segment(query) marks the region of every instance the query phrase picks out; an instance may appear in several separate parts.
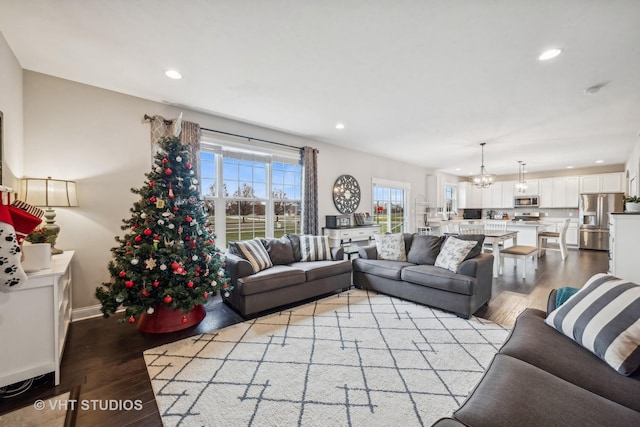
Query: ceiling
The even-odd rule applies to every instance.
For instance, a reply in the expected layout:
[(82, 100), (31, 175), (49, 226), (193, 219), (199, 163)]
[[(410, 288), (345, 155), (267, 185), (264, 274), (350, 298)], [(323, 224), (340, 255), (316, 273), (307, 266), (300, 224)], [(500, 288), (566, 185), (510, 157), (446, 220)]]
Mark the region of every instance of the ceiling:
[[(625, 163), (631, 153), (640, 128), (640, 0), (336, 0), (314, 1), (286, 0), (183, 0), (0, 0), (0, 29), (23, 68), (127, 94), (223, 116), (462, 176), (480, 171), (481, 142), (486, 142), (485, 162), (488, 172), (500, 175), (517, 173), (519, 160), (526, 162), (528, 172), (590, 167)], [(538, 54), (550, 47), (563, 48), (563, 54), (546, 62), (537, 61)], [(181, 80), (170, 80), (163, 73), (174, 68), (184, 75)], [(606, 83), (597, 94), (585, 94), (585, 88)], [(335, 129), (338, 122), (344, 123), (345, 129)]]

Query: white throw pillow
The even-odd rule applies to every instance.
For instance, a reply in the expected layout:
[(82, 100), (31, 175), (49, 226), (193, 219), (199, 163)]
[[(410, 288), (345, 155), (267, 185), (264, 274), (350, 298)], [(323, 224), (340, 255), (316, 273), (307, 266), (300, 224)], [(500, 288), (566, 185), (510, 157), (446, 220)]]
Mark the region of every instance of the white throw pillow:
[(377, 259), (384, 260), (403, 261), (407, 261), (403, 233), (398, 233), (394, 234), (374, 234), (376, 244), (377, 254)]
[(592, 276), (582, 288), (559, 307), (548, 315), (545, 322), (597, 356), (622, 375), (630, 375), (640, 367), (640, 285), (612, 276), (601, 273)]
[(449, 237), (445, 240), (433, 266), (444, 268), (456, 273), (458, 270), (460, 265), (472, 249), (476, 246), (477, 242), (475, 241), (467, 241), (458, 239), (454, 237)]

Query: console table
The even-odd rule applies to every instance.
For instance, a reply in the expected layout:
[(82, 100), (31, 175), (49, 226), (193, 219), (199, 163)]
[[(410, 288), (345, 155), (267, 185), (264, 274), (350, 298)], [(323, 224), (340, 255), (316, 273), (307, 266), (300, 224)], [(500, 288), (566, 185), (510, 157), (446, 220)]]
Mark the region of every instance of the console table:
[(70, 266), (74, 251), (66, 251), (61, 254), (52, 256), (51, 268), (29, 273), (27, 281), (23, 284), (14, 286), (6, 292), (0, 292), (0, 341), (2, 348), (0, 352), (0, 387), (16, 383), (51, 372), (55, 372), (55, 386), (60, 384), (60, 363), (71, 318), (72, 301), (71, 296), (72, 273)]
[(374, 239), (374, 234), (380, 234), (380, 225), (372, 225), (370, 226), (362, 226), (347, 228), (332, 229), (328, 228), (323, 228), (323, 235), (328, 236), (329, 238), (329, 244), (331, 248), (340, 247), (342, 244), (360, 242), (367, 242), (370, 240)]

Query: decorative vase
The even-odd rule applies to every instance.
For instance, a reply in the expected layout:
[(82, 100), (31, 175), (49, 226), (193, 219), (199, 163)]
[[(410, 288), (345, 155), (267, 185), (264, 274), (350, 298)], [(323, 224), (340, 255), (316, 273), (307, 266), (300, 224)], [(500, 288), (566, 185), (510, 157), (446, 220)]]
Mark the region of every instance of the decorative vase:
[(186, 321), (182, 321), (185, 315), (181, 310), (175, 310), (168, 308), (165, 305), (161, 304), (157, 306), (152, 314), (144, 313), (140, 316), (137, 326), (139, 331), (147, 333), (167, 333), (182, 330), (196, 325), (202, 321), (206, 315), (206, 311), (201, 303), (197, 305), (186, 315)]
[(24, 244), (22, 248), (23, 259), (22, 262), (22, 266), (25, 272), (33, 272), (52, 267), (51, 266), (51, 254), (52, 256), (51, 245), (48, 243), (34, 243), (30, 244)]
[(629, 212), (640, 212), (640, 203), (628, 202), (626, 202), (625, 205), (626, 211)]

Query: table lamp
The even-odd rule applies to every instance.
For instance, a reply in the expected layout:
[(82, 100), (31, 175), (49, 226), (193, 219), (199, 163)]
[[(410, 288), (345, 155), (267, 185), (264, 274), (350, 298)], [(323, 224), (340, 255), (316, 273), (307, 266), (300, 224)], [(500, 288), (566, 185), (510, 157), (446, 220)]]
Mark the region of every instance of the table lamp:
[(22, 200), (29, 204), (46, 208), (44, 216), (46, 223), (43, 227), (53, 235), (51, 243), (51, 254), (62, 254), (62, 250), (55, 248), (55, 244), (60, 228), (55, 222), (56, 212), (51, 208), (56, 207), (74, 207), (78, 206), (76, 187), (75, 181), (53, 179), (50, 177), (46, 178), (26, 178), (21, 180), (20, 196)]

